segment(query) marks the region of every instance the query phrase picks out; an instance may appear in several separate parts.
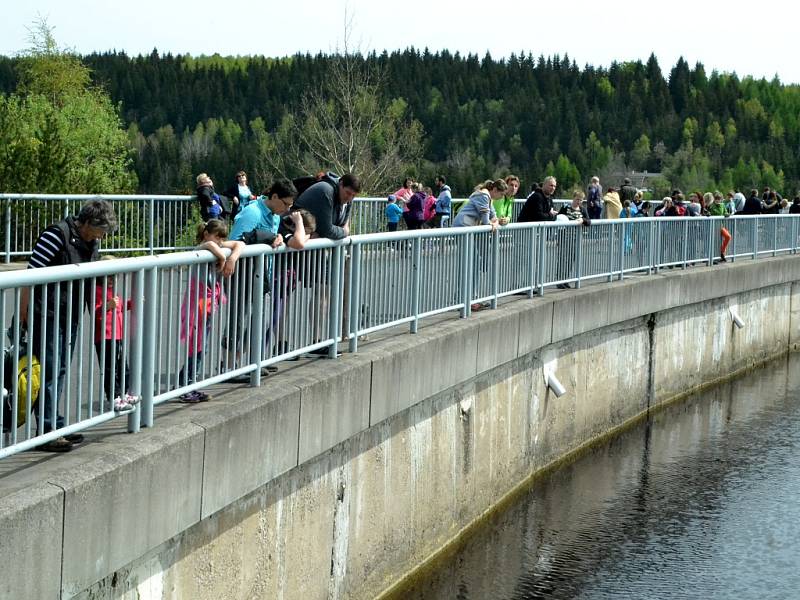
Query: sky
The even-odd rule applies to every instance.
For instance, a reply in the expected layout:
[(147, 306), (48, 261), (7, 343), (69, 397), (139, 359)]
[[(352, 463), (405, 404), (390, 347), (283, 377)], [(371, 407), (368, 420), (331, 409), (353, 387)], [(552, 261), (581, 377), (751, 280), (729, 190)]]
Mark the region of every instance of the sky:
[(630, 0), (581, 1), (491, 0), (394, 0), (260, 0), (213, 2), (209, 0), (138, 0), (133, 2), (102, 0), (0, 0), (0, 55), (12, 56), (29, 46), (29, 27), (41, 16), (47, 20), (59, 45), (82, 53), (123, 50), (130, 55), (148, 54), (156, 47), (160, 53), (285, 56), (301, 52), (330, 52), (344, 48), (345, 31), (349, 31), (348, 48), (365, 52), (414, 48), (478, 54), (482, 58), (488, 50), (494, 59), (522, 53), (569, 56), (582, 68), (587, 64), (608, 67), (612, 61), (645, 60), (654, 52), (666, 77), (680, 55), (692, 65), (702, 61), (708, 74), (713, 70), (747, 76), (772, 78), (776, 74), (783, 83), (800, 84), (798, 40), (800, 33), (800, 3), (793, 0), (729, 0), (725, 2), (674, 0), (657, 4)]

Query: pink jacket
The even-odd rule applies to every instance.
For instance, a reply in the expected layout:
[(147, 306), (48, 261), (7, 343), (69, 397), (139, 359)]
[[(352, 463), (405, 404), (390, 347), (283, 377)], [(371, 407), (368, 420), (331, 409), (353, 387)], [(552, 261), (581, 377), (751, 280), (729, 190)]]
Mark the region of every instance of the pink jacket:
[[(94, 309), (95, 317), (95, 342), (99, 342), (103, 340), (122, 340), (124, 332), (124, 309), (131, 310), (132, 306), (132, 301), (123, 299), (120, 305), (112, 310), (108, 309), (108, 303), (115, 295), (113, 288), (96, 284)], [(106, 302), (105, 331), (103, 331), (103, 306), (104, 296)]]
[(435, 216), (435, 207), (437, 199), (434, 196), (430, 195), (426, 197), (424, 205), (424, 212), (423, 216), (425, 221), (427, 221)]
[(188, 344), (188, 355), (192, 356), (204, 350), (204, 339), (206, 330), (210, 330), (212, 322), (212, 316), (221, 304), (227, 303), (227, 298), (223, 292), (219, 281), (214, 281), (213, 286), (192, 277), (181, 307), (181, 319), (180, 338), (182, 342)]

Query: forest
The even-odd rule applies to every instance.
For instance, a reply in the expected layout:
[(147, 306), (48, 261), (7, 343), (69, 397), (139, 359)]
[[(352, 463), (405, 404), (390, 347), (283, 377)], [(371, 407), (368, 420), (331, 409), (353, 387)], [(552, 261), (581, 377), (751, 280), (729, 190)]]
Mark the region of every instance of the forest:
[[(583, 188), (593, 174), (612, 185), (630, 171), (660, 174), (647, 181), (656, 196), (676, 187), (686, 190), (746, 190), (768, 186), (791, 198), (800, 188), (800, 86), (715, 72), (681, 59), (665, 73), (656, 59), (581, 68), (566, 56), (513, 55), (504, 59), (412, 49), (401, 51), (342, 56), (305, 54), (283, 58), (170, 55), (157, 52), (135, 58), (118, 51), (76, 57), (87, 69), (93, 90), (101, 90), (110, 99), (128, 143), (125, 168), (131, 173), (113, 182), (97, 180), (91, 192), (187, 193), (194, 189), (194, 176), (207, 171), (222, 188), (232, 181), (235, 171), (245, 169), (258, 190), (273, 178), (348, 166), (374, 175), (365, 191), (374, 196), (396, 189), (405, 174), (430, 183), (438, 173), (446, 176), (456, 196), (464, 196), (481, 180), (513, 173), (523, 180), (522, 192), (548, 174), (557, 175), (561, 197), (574, 187)], [(365, 140), (361, 158), (336, 162), (309, 146), (299, 147), (300, 139), (324, 133), (326, 122), (340, 127), (340, 102), (349, 102), (355, 113), (371, 119), (361, 133)], [(0, 108), (12, 106), (11, 97), (27, 91), (21, 84), (20, 65), (26, 57), (0, 57)], [(55, 191), (38, 171), (23, 178), (8, 168), (4, 180), (0, 150), (0, 190), (11, 192)], [(7, 143), (0, 109), (0, 147)]]

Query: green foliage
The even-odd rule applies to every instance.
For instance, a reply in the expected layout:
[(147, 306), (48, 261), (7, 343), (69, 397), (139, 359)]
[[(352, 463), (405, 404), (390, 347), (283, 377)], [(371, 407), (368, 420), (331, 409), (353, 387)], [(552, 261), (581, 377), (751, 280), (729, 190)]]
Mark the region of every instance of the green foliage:
[[(792, 195), (800, 186), (800, 87), (705, 70), (702, 64), (691, 66), (683, 58), (664, 73), (653, 55), (644, 63), (637, 61), (580, 69), (566, 57), (519, 54), (505, 59), (413, 50), (346, 57), (351, 69), (336, 73), (345, 56), (299, 54), (285, 58), (159, 55), (157, 51), (136, 58), (113, 52), (79, 58), (68, 52), (53, 53), (52, 36), (42, 35), (21, 58), (0, 59), (0, 93), (48, 97), (54, 107), (74, 89), (87, 89), (86, 76), (107, 90), (128, 130), (141, 192), (171, 193), (193, 190), (195, 174), (205, 170), (224, 188), (238, 169), (245, 169), (257, 190), (277, 173), (298, 174), (309, 170), (357, 168), (360, 175), (374, 172), (385, 156), (391, 166), (367, 189), (374, 194), (396, 188), (405, 174), (430, 180), (432, 174), (446, 174), (456, 195), (467, 195), (479, 180), (512, 172), (522, 177), (525, 192), (545, 175), (548, 162), (555, 168), (562, 154), (581, 175), (580, 188), (592, 174), (609, 183), (618, 183), (625, 171), (662, 172), (668, 187), (717, 186), (766, 185), (760, 178), (783, 175), (783, 195)], [(21, 163), (38, 161), (41, 131), (55, 139), (64, 135), (52, 120), (0, 125), (19, 132), (13, 147), (0, 152), (18, 157)], [(331, 143), (339, 132), (342, 154), (313, 150)], [(38, 177), (38, 167), (16, 177), (23, 182)], [(370, 114), (383, 118), (382, 125), (371, 127)], [(343, 106), (358, 108), (344, 120)], [(354, 84), (367, 73), (363, 91)], [(13, 106), (14, 115), (33, 107)]]
[(129, 144), (116, 109), (107, 94), (98, 88), (89, 86), (89, 71), (76, 57), (58, 49), (47, 25), (42, 21), (32, 34), (32, 46), (18, 63), (19, 90), (6, 97), (0, 96), (0, 190), (19, 192), (62, 193), (109, 193), (130, 191), (136, 187), (136, 178), (133, 172)]

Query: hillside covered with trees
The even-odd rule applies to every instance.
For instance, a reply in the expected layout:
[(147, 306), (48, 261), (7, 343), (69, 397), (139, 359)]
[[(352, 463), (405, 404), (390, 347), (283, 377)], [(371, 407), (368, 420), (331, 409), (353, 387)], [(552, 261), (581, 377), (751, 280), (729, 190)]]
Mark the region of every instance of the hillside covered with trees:
[[(193, 190), (194, 174), (207, 170), (222, 188), (240, 167), (248, 171), (258, 187), (275, 174), (295, 176), (305, 171), (331, 168), (312, 147), (296, 148), (298, 138), (323, 134), (327, 122), (343, 127), (340, 112), (346, 104), (361, 121), (346, 126), (363, 127), (365, 162), (349, 162), (377, 172), (367, 192), (379, 194), (396, 188), (403, 173), (431, 182), (436, 173), (446, 174), (457, 195), (467, 194), (478, 180), (512, 172), (522, 177), (525, 187), (553, 172), (563, 191), (584, 184), (595, 173), (607, 181), (628, 170), (662, 173), (652, 184), (658, 194), (676, 186), (686, 190), (746, 189), (768, 185), (791, 197), (800, 187), (800, 87), (706, 71), (702, 64), (691, 66), (681, 59), (665, 73), (653, 55), (648, 61), (580, 68), (566, 57), (521, 55), (503, 59), (413, 50), (347, 57), (299, 55), (280, 59), (171, 56), (154, 51), (148, 56), (131, 57), (119, 52), (78, 57), (117, 107), (130, 144), (132, 164), (139, 192), (180, 193)], [(0, 57), (0, 93), (7, 97), (19, 90), (21, 58)]]

